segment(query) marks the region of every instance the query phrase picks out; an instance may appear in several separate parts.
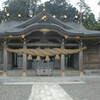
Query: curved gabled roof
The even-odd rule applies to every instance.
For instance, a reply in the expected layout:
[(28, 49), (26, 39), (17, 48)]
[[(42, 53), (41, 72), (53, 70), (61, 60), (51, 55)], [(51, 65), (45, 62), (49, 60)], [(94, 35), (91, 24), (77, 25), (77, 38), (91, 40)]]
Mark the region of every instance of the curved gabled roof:
[[(62, 34), (60, 35), (64, 35), (63, 36), (67, 34), (70, 35), (77, 35), (75, 34), (80, 35), (83, 33), (74, 33), (76, 32), (72, 33), (70, 29), (69, 30), (65, 29), (62, 27), (58, 25), (45, 23), (41, 24), (43, 23), (39, 24), (41, 23), (35, 23), (37, 24), (33, 24), (27, 27), (23, 28), (10, 28), (6, 30), (5, 29), (6, 36), (7, 35), (19, 35), (26, 34), (26, 35), (33, 31), (44, 29), (54, 30), (59, 32)], [(5, 35), (5, 34), (1, 34), (1, 35)]]
[[(50, 30), (54, 30), (59, 32), (61, 34), (59, 35), (65, 36), (63, 35), (78, 36), (84, 36), (82, 37), (89, 36), (100, 36), (100, 31), (94, 31), (88, 30), (85, 28), (84, 27), (82, 24), (83, 23), (78, 23), (74, 21), (68, 21), (65, 23), (57, 19), (52, 17), (52, 15), (51, 15), (45, 11), (44, 11), (40, 13), (34, 17), (26, 21), (15, 21), (10, 20), (6, 22), (1, 24), (0, 27), (0, 35), (3, 36), (14, 35), (16, 36), (25, 34), (25, 35), (29, 34), (33, 31), (40, 30), (38, 29), (46, 28)], [(44, 19), (41, 18), (45, 17), (49, 20), (50, 20), (51, 23), (46, 22)], [(43, 23), (38, 22), (41, 20), (43, 20)]]

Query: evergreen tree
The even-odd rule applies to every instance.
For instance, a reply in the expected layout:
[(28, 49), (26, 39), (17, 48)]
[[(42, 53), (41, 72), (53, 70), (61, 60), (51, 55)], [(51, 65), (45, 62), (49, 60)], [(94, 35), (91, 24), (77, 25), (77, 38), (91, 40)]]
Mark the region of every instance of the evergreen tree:
[(100, 5), (100, 1), (99, 0), (98, 5)]
[(3, 13), (4, 12), (0, 11), (0, 24), (3, 18)]
[(85, 3), (85, 0), (80, 0), (80, 2), (78, 2), (78, 4), (80, 8), (82, 15), (83, 19), (82, 17), (83, 25), (88, 29), (93, 29), (96, 24), (97, 23), (95, 19), (95, 15), (91, 12), (91, 8)]
[[(65, 1), (67, 0), (52, 0), (45, 2), (45, 6), (47, 11), (52, 15), (54, 15), (58, 18), (60, 18), (64, 16), (65, 14), (67, 17), (68, 18), (74, 18), (75, 16), (78, 12), (75, 7), (74, 7), (70, 4), (68, 4), (70, 3)], [(42, 3), (39, 7), (38, 12), (41, 12), (43, 8)]]
[(11, 17), (17, 17), (19, 13), (20, 15), (21, 13), (22, 18), (23, 17), (27, 16), (28, 18), (29, 14), (34, 14), (35, 13), (35, 9), (37, 5), (37, 2), (41, 0), (8, 0), (4, 2), (4, 3), (7, 8), (7, 12), (10, 13)]
[(100, 31), (100, 24), (96, 24), (94, 28), (94, 30)]

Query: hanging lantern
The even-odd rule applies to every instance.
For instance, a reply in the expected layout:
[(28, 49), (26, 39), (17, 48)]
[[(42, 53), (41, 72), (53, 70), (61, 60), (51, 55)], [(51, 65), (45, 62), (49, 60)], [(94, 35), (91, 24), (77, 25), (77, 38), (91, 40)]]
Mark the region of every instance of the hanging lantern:
[(59, 60), (60, 58), (59, 54), (58, 56), (57, 54), (55, 57), (56, 60)]
[(80, 36), (77, 36), (76, 39), (80, 39)]
[(48, 61), (49, 63), (50, 59), (49, 56), (46, 56), (45, 62), (46, 61)]
[(9, 38), (13, 38), (13, 36), (11, 35), (9, 35)]
[(18, 14), (18, 18), (21, 18), (21, 14)]
[(32, 55), (29, 55), (28, 58), (28, 60), (32, 60)]
[(69, 36), (67, 35), (65, 35), (65, 39), (68, 39)]
[(21, 35), (22, 38), (26, 37), (24, 36), (26, 35)]
[(40, 56), (37, 56), (36, 60), (39, 61), (41, 60)]
[(44, 11), (47, 9), (43, 8), (43, 12)]

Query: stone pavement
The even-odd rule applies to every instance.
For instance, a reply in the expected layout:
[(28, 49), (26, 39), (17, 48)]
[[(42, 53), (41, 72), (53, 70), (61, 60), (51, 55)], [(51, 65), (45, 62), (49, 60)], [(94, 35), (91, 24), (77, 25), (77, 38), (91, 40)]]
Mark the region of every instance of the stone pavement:
[(1, 79), (0, 80), (3, 85), (10, 85), (8, 86), (17, 85), (32, 85), (32, 87), (30, 95), (28, 99), (29, 100), (73, 100), (73, 98), (66, 92), (65, 91), (59, 84), (84, 84), (84, 80), (83, 82), (80, 78), (76, 77), (72, 78), (64, 77), (1, 77)]
[(71, 96), (67, 94), (60, 86), (61, 85), (49, 85), (51, 84), (47, 85), (41, 85), (37, 84), (39, 85), (33, 85), (32, 87), (31, 94), (28, 100), (74, 100), (70, 97)]
[(100, 100), (100, 76), (80, 76), (74, 77), (74, 76), (72, 77), (0, 77), (0, 100)]
[(37, 77), (0, 77), (0, 82), (4, 84), (36, 84), (34, 83), (38, 84), (42, 84), (40, 83), (44, 84), (42, 83), (46, 84), (50, 83), (48, 84), (74, 84), (75, 83), (76, 84), (80, 84), (85, 82), (79, 77), (65, 77), (59, 76), (61, 77), (57, 76), (59, 77), (53, 77), (55, 76), (51, 77), (46, 76), (48, 77), (45, 76), (41, 77), (35, 76)]

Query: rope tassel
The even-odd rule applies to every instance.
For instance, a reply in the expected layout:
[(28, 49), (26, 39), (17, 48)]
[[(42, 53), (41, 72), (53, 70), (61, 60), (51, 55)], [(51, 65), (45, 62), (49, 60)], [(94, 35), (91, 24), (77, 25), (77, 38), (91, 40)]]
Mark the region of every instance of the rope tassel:
[(37, 56), (36, 60), (39, 61), (41, 60), (40, 56)]
[(59, 60), (60, 58), (59, 54), (58, 56), (57, 54), (55, 57), (56, 60)]
[(28, 58), (28, 60), (32, 60), (32, 55), (29, 55)]
[(45, 61), (50, 61), (49, 55), (48, 57), (47, 55)]

